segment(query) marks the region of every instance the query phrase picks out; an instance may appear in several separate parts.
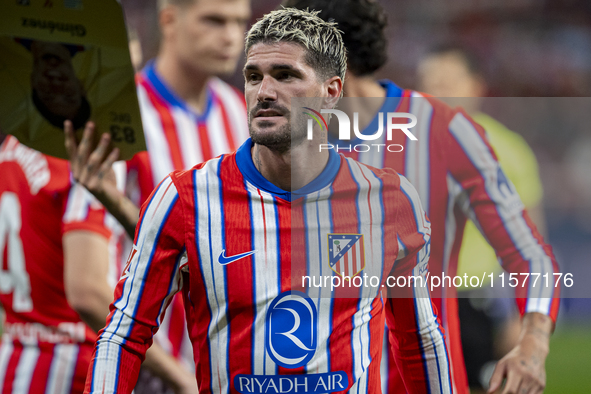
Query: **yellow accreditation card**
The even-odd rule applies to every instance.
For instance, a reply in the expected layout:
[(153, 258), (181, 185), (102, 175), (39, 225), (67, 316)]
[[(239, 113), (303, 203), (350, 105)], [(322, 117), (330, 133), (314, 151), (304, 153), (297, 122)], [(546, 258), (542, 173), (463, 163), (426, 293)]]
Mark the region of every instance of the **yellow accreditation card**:
[(120, 148), (120, 159), (130, 159), (137, 151), (146, 150), (139, 109), (122, 8), (116, 0), (0, 0), (0, 132), (14, 135), (23, 143), (46, 154), (67, 159), (64, 143), (63, 124), (65, 119), (73, 121), (79, 139), (86, 121), (93, 120), (97, 126), (96, 141), (101, 133), (111, 133), (113, 145)]

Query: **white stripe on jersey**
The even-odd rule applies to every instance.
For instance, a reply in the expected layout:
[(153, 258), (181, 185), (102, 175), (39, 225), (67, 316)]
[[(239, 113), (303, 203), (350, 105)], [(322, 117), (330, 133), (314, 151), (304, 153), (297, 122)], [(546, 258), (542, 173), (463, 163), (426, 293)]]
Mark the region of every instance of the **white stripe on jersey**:
[[(386, 148), (386, 145), (388, 145), (387, 136), (385, 121), (382, 121), (383, 131), (380, 137), (371, 143), (377, 145), (382, 145), (379, 152), (375, 152), (374, 148), (370, 149), (366, 152), (359, 152), (358, 161), (365, 164), (372, 166), (376, 168), (383, 168)], [(378, 130), (369, 130), (372, 132), (376, 132)], [(346, 146), (344, 143), (341, 145)]]
[(199, 253), (199, 261), (204, 279), (211, 319), (208, 329), (208, 339), (210, 354), (210, 386), (213, 392), (220, 393), (229, 392), (229, 381), (230, 383), (228, 353), (230, 340), (229, 336), (228, 307), (226, 296), (227, 287), (225, 277), (225, 268), (217, 261), (220, 254), (225, 248), (223, 240), (224, 234), (223, 227), (224, 223), (220, 190), (220, 179), (217, 173), (220, 158), (208, 161), (206, 165), (193, 173), (196, 192), (196, 202), (195, 206), (197, 221), (197, 249)]
[[(129, 268), (130, 276), (123, 287), (121, 299), (115, 301), (115, 312), (109, 324), (99, 339), (96, 354), (97, 359), (108, 360), (95, 365), (103, 365), (102, 369), (95, 369), (92, 391), (99, 391), (103, 390), (107, 392), (115, 391), (118, 375), (117, 366), (119, 355), (124, 338), (128, 337), (134, 321), (133, 317), (141, 298), (142, 286), (132, 287), (132, 282), (141, 280), (136, 278), (144, 278), (147, 274), (153, 249), (156, 248), (161, 227), (165, 222), (170, 209), (178, 199), (178, 193), (171, 179), (167, 177), (156, 191), (141, 220), (137, 243), (138, 250), (131, 262)], [(177, 286), (181, 282), (178, 268), (174, 273), (173, 283)], [(156, 325), (161, 320), (162, 310), (157, 320)], [(175, 291), (174, 285), (167, 298)], [(149, 225), (153, 223), (159, 224), (159, 227)], [(104, 384), (104, 388), (98, 387)]]
[(429, 186), (430, 179), (429, 172), (430, 161), (429, 142), (431, 126), (431, 117), (433, 112), (433, 108), (430, 102), (417, 92), (413, 92), (410, 104), (410, 108), (409, 112), (415, 115), (419, 119), (424, 119), (427, 121), (421, 121), (413, 131), (418, 141), (412, 141), (408, 139), (405, 148), (406, 153), (405, 158), (405, 175), (418, 192), (421, 201), (425, 202), (425, 207), (428, 215), (430, 193)]
[[(467, 156), (480, 173), (485, 182), (486, 191), (492, 201), (496, 202), (496, 209), (504, 224), (506, 230), (517, 248), (524, 259), (530, 262), (530, 272), (553, 275), (553, 268), (551, 260), (546, 254), (533, 235), (522, 215), (522, 205), (517, 194), (508, 190), (501, 190), (498, 179), (499, 171), (499, 166), (474, 126), (459, 112), (450, 122), (449, 131), (463, 149)], [(553, 293), (553, 286), (546, 287), (541, 283), (534, 287), (534, 281), (529, 281), (528, 300), (525, 312), (538, 312), (548, 315), (550, 304), (549, 300)], [(543, 298), (546, 300), (539, 300), (535, 298)]]
[[(246, 185), (250, 198), (250, 207), (252, 221), (251, 225), (254, 230), (253, 239), (254, 248), (257, 252), (252, 256), (255, 270), (254, 287), (254, 293), (256, 309), (254, 318), (253, 359), (253, 374), (261, 375), (268, 374), (277, 374), (278, 370), (277, 366), (272, 360), (268, 353), (265, 344), (265, 326), (267, 310), (272, 300), (280, 294), (280, 264), (278, 252), (277, 211), (273, 196), (257, 188), (245, 180)], [(264, 217), (265, 218), (264, 227), (258, 223)]]
[[(330, 204), (331, 188), (328, 187), (306, 196), (303, 211), (308, 250), (307, 261), (315, 261), (324, 262), (326, 258), (325, 254), (328, 249), (328, 236), (317, 230), (321, 229), (333, 233)], [(318, 338), (329, 338), (332, 326), (332, 314), (333, 298), (328, 287), (315, 287), (311, 286), (308, 290), (308, 295), (316, 305), (318, 313), (318, 324), (317, 328)], [(327, 341), (318, 341), (316, 352), (310, 362), (305, 366), (305, 370), (315, 373), (325, 373), (330, 371), (330, 352)], [(307, 273), (312, 277), (336, 276), (327, 264), (309, 264)]]
[[(413, 288), (416, 317), (422, 344), (422, 352), (426, 365), (431, 393), (451, 393), (449, 378), (449, 367), (443, 334), (439, 331), (437, 320), (432, 307), (428, 287), (418, 286)], [(417, 231), (423, 235), (426, 242), (430, 236), (430, 224), (423, 221), (424, 214), (418, 194), (405, 177), (401, 176), (401, 189), (406, 195), (413, 208), (414, 215), (418, 226)], [(418, 254), (418, 261), (413, 270), (413, 276), (422, 276), (425, 280), (426, 272), (425, 268), (428, 262), (429, 256), (428, 252), (424, 246)], [(437, 382), (433, 377), (438, 376)]]
[[(360, 218), (369, 218), (371, 206), (371, 223), (366, 220), (362, 220), (363, 226), (360, 230), (362, 234), (367, 234), (372, 237), (370, 240), (373, 247), (365, 251), (365, 255), (369, 260), (370, 264), (366, 264), (365, 272), (369, 275), (378, 276), (382, 280), (384, 273), (383, 261), (384, 257), (384, 235), (383, 228), (389, 224), (384, 222), (384, 217), (382, 195), (382, 183), (370, 169), (364, 164), (346, 159), (351, 163), (352, 171), (352, 175), (360, 185), (362, 189), (369, 191), (363, 195), (359, 195), (358, 205), (363, 208), (360, 212)], [(363, 296), (374, 298), (379, 295), (377, 293), (371, 293), (363, 294)], [(382, 262), (379, 266), (371, 263), (375, 261)], [(371, 188), (371, 195), (369, 189), (368, 182)], [(369, 194), (369, 207), (367, 202)]]
[[(373, 173), (366, 166), (348, 158), (347, 162), (353, 178), (359, 186), (356, 201), (359, 218), (371, 218), (371, 221), (360, 220), (361, 226), (359, 233), (367, 235), (368, 239), (367, 245), (372, 245), (371, 249), (365, 251), (366, 263), (364, 271), (366, 275), (382, 277), (384, 251), (382, 226), (385, 225), (381, 197), (381, 183)], [(358, 309), (353, 318), (352, 342), (353, 352), (353, 378), (356, 383), (349, 391), (367, 392), (368, 380), (367, 370), (370, 363), (370, 342), (369, 323), (371, 316), (372, 302), (378, 294), (378, 289), (362, 286), (358, 305)], [(379, 266), (372, 262), (380, 262)]]
[(230, 86), (216, 77), (215, 77), (210, 80), (209, 85), (212, 89), (219, 97), (219, 101), (225, 105), (226, 111), (236, 144), (239, 145), (249, 137), (249, 133), (247, 120), (244, 114), (246, 110), (242, 97)]
[(4, 381), (6, 374), (9, 361), (13, 352), (14, 348), (12, 337), (9, 334), (5, 333), (2, 336), (2, 342), (0, 348), (0, 391), (4, 386)]
[(63, 218), (63, 223), (68, 223), (82, 221), (87, 218), (90, 205), (94, 202), (95, 198), (82, 186), (76, 183), (73, 183), (68, 196), (67, 203)]
[(71, 390), (71, 386), (75, 369), (76, 367), (79, 348), (78, 344), (57, 344), (54, 348), (46, 389), (46, 394), (69, 394)]
[(214, 157), (225, 153), (229, 153), (231, 150), (224, 131), (225, 127), (221, 110), (218, 102), (213, 104), (206, 121), (206, 127), (211, 149), (212, 155)]
[(23, 345), (23, 349), (21, 353), (15, 373), (15, 378), (14, 378), (12, 391), (15, 393), (28, 393), (32, 378), (32, 377), (40, 352), (38, 345), (36, 344), (31, 344)]
[(144, 87), (138, 84), (137, 88), (138, 98), (144, 132), (146, 141), (147, 149), (149, 153), (150, 163), (155, 183), (157, 184), (175, 169), (174, 168), (170, 154), (169, 148), (158, 112), (154, 107), (151, 102)]
[[(184, 168), (189, 168), (208, 159), (203, 157), (201, 143), (199, 136), (198, 126), (194, 115), (176, 106), (172, 106), (170, 111), (175, 123), (175, 130), (182, 154), (182, 161)], [(158, 178), (153, 181), (158, 182), (163, 178)], [(151, 151), (149, 155), (153, 155)]]

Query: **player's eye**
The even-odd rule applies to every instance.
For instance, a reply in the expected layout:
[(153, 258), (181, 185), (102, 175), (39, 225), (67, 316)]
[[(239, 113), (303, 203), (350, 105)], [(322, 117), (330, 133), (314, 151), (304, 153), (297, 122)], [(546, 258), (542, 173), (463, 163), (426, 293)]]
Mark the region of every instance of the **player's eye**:
[(204, 18), (206, 22), (207, 22), (211, 25), (216, 25), (220, 26), (225, 24), (226, 22), (227, 21), (223, 18), (218, 16), (209, 16)]
[(277, 77), (278, 80), (285, 80), (289, 79), (294, 76), (291, 73), (287, 72), (282, 72), (278, 74)]
[(246, 80), (249, 82), (256, 82), (261, 80), (261, 76), (259, 74), (253, 73), (249, 73), (251, 74), (246, 74)]

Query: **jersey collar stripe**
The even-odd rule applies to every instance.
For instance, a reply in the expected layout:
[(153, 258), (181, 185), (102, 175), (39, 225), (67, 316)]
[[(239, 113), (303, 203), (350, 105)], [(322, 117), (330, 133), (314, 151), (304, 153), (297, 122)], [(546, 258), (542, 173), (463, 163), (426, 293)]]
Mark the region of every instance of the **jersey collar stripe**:
[(174, 93), (159, 76), (156, 71), (154, 61), (150, 61), (141, 73), (142, 80), (150, 86), (152, 90), (156, 93), (165, 101), (173, 105), (181, 108), (189, 112), (193, 112), (199, 121), (206, 119), (208, 117), (212, 102), (212, 93), (210, 88), (208, 87), (206, 91), (207, 96), (205, 108), (202, 114), (196, 114), (187, 106), (185, 102)]

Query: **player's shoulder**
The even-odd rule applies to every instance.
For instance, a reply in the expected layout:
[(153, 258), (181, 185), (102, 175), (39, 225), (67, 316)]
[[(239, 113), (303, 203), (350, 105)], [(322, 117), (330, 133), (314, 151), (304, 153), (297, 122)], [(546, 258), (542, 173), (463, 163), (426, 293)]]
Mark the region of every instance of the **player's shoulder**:
[(224, 81), (217, 77), (211, 77), (207, 85), (215, 97), (216, 100), (225, 105), (234, 108), (235, 110), (239, 110), (246, 111), (244, 96), (242, 92), (232, 85)]
[(341, 152), (341, 160), (348, 166), (349, 170), (354, 178), (362, 178), (371, 181), (371, 179), (377, 180), (381, 185), (382, 190), (387, 191), (392, 191), (400, 189), (401, 176), (398, 172), (391, 168), (379, 168), (366, 164), (360, 162), (352, 158), (344, 156)]
[(208, 176), (220, 177), (220, 170), (222, 166), (226, 166), (231, 164), (235, 164), (235, 152), (228, 154), (223, 154), (205, 161), (185, 170), (177, 170), (170, 173), (169, 176), (177, 187), (186, 185), (188, 184), (193, 185), (196, 176), (204, 175), (208, 172)]
[(5, 167), (2, 171), (10, 171), (11, 176), (4, 177), (5, 184), (9, 179), (13, 182), (20, 182), (28, 185), (29, 190), (32, 195), (36, 195), (42, 189), (52, 193), (66, 192), (71, 186), (72, 182), (69, 167), (69, 163), (65, 160), (46, 155), (19, 142), (16, 137), (9, 135), (4, 140), (0, 146), (0, 167)]
[(448, 104), (438, 98), (426, 93), (414, 90), (405, 90), (405, 96), (409, 98), (411, 107), (420, 109), (422, 113), (428, 114), (432, 119), (435, 118), (439, 121), (445, 120), (450, 121), (461, 111), (459, 108), (453, 108)]

